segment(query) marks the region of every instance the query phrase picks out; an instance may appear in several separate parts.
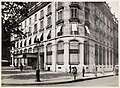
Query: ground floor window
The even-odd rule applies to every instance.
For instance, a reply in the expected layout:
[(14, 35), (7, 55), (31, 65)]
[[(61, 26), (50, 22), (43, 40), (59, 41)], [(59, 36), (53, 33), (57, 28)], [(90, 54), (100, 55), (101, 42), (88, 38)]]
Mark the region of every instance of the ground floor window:
[(84, 65), (89, 65), (89, 45), (88, 41), (84, 41)]
[(73, 41), (70, 41), (70, 45), (69, 54), (70, 58), (69, 59), (69, 64), (72, 65), (78, 65), (80, 63), (79, 60), (79, 42), (75, 40), (71, 40)]

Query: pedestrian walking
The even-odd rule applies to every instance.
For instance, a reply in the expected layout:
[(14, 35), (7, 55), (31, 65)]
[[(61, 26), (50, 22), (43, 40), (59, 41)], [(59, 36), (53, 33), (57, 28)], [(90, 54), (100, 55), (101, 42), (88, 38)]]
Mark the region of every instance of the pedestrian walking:
[(23, 67), (22, 63), (21, 62), (20, 65), (20, 69), (22, 73)]
[(77, 68), (75, 67), (73, 67), (73, 71), (72, 71), (74, 78), (74, 80), (76, 80), (77, 70)]
[(84, 77), (85, 72), (85, 68), (83, 66), (82, 73), (82, 77)]
[(71, 73), (71, 64), (69, 67), (69, 73)]

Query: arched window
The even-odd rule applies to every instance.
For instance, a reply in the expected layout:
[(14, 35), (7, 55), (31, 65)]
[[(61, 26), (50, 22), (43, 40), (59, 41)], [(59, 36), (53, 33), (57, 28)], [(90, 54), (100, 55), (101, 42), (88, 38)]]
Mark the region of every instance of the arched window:
[(32, 48), (29, 48), (28, 51), (28, 53), (32, 53)]
[(80, 63), (79, 60), (79, 42), (75, 40), (71, 40), (73, 41), (70, 41), (70, 47), (69, 52), (70, 56), (69, 54), (70, 57), (69, 62), (70, 65), (78, 65)]
[(62, 65), (64, 64), (64, 43), (65, 42), (62, 41), (58, 42), (57, 51), (57, 64)]
[(107, 65), (109, 65), (109, 49), (107, 49)]
[(84, 65), (89, 65), (89, 42), (88, 41), (84, 41)]
[(103, 47), (103, 64), (104, 66), (106, 62), (105, 57), (106, 59), (105, 55), (106, 51), (105, 53), (105, 47)]
[(99, 45), (95, 44), (95, 64), (98, 65), (98, 46)]
[(37, 47), (36, 45), (33, 49), (33, 53), (34, 53), (38, 52)]
[(99, 46), (99, 64), (102, 65), (102, 48), (103, 47)]
[(47, 57), (46, 64), (48, 65), (52, 65), (52, 44), (48, 44), (47, 47)]

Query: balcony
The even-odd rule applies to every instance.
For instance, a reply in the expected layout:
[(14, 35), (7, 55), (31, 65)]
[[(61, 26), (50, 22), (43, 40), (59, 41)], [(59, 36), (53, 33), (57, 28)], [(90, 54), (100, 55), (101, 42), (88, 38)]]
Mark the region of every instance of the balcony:
[(59, 19), (56, 23), (56, 25), (58, 25), (65, 22), (64, 21), (63, 19)]
[(52, 15), (52, 12), (48, 12), (46, 16)]
[(71, 19), (70, 17), (69, 22), (76, 22), (80, 23), (80, 19), (76, 17), (72, 18)]
[(52, 27), (52, 25), (50, 24), (46, 26), (46, 29), (48, 29)]
[(65, 8), (64, 7), (64, 6), (60, 6), (55, 10), (58, 11)]

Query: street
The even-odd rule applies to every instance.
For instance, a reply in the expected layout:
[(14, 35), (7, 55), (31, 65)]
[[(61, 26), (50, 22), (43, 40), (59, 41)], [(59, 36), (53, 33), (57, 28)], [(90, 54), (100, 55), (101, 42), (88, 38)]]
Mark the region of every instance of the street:
[(61, 86), (66, 87), (64, 86), (69, 87), (73, 87), (71, 86), (75, 87), (76, 85), (76, 87), (80, 86), (78, 87), (83, 86), (87, 86), (85, 87), (90, 86), (105, 86), (114, 87), (118, 87), (118, 81), (119, 77), (117, 76), (109, 76), (111, 77), (107, 77), (95, 79), (83, 81), (70, 83), (63, 84), (49, 85), (41, 85), (39, 86), (49, 87), (47, 86), (51, 87), (55, 87), (59, 86), (63, 87)]

